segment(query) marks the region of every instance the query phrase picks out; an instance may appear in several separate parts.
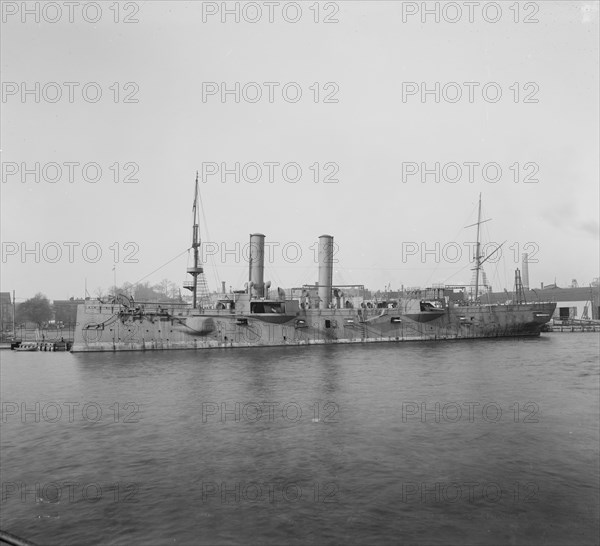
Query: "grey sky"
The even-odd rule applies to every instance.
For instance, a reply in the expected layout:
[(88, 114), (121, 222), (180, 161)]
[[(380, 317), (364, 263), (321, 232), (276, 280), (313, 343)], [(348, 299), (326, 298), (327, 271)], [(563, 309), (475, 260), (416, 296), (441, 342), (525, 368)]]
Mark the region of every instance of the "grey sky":
[[(511, 288), (521, 251), (535, 250), (538, 263), (529, 265), (531, 284), (578, 281), (585, 285), (598, 275), (599, 144), (598, 139), (598, 2), (536, 2), (538, 23), (523, 23), (529, 8), (520, 2), (520, 23), (514, 23), (514, 2), (501, 2), (502, 18), (490, 24), (476, 8), (472, 24), (465, 13), (458, 23), (408, 16), (401, 2), (355, 1), (320, 4), (319, 19), (337, 12), (338, 23), (314, 23), (314, 2), (303, 2), (300, 22), (286, 23), (277, 8), (270, 24), (265, 13), (259, 23), (220, 21), (219, 13), (203, 21), (202, 2), (136, 2), (138, 23), (115, 23), (107, 1), (98, 23), (88, 23), (76, 9), (72, 24), (65, 15), (56, 23), (4, 13), (1, 62), (4, 92), (8, 83), (78, 82), (71, 104), (66, 86), (57, 103), (9, 94), (2, 101), (2, 238), (4, 249), (1, 290), (16, 290), (18, 299), (42, 291), (52, 299), (83, 295), (85, 278), (90, 292), (112, 284), (116, 243), (118, 247), (117, 282), (137, 281), (190, 246), (191, 203), (195, 173), (204, 163), (296, 162), (302, 166), (302, 180), (289, 184), (277, 169), (275, 182), (269, 184), (266, 170), (258, 183), (210, 178), (200, 186), (209, 234), (202, 228), (202, 237), (230, 249), (246, 244), (250, 232), (263, 232), (276, 245), (266, 276), (277, 286), (295, 286), (318, 279), (311, 247), (322, 233), (332, 234), (339, 245), (334, 283), (360, 283), (374, 288), (469, 282), (465, 241), (474, 241), (474, 229), (462, 229), (474, 222), (479, 191), (483, 196), (486, 240), (505, 243), (502, 261), (485, 267), (494, 289)], [(499, 163), (503, 177), (496, 183), (485, 182), (479, 168), (470, 184), (466, 170), (456, 184), (411, 176), (403, 183), (403, 163)], [(69, 184), (66, 166), (56, 184), (8, 174), (7, 164), (97, 163), (102, 167), (102, 180), (88, 184), (75, 167), (75, 181)], [(220, 83), (276, 82), (274, 102), (222, 101), (218, 95), (202, 98), (203, 81)], [(421, 101), (419, 94), (402, 99), (403, 82), (477, 83), (473, 102)], [(242, 257), (215, 255), (218, 277), (209, 269), (207, 279), (212, 290), (219, 279), (238, 289), (247, 278), (247, 266)], [(155, 283), (166, 277), (179, 283), (185, 278), (185, 254), (145, 280)], [(104, 95), (96, 104), (82, 99), (81, 88), (88, 82), (97, 82)], [(282, 99), (281, 87), (295, 81), (304, 93), (296, 104)], [(504, 94), (496, 104), (481, 98), (482, 85), (496, 82)], [(85, 259), (80, 249), (90, 242), (103, 253), (97, 264)], [(338, 165), (337, 183), (323, 184), (325, 163)], [(136, 163), (138, 183), (122, 184), (127, 162)], [(448, 263), (456, 248), (463, 247), (462, 261)], [(536, 170), (537, 183), (524, 183), (525, 175)], [(115, 162), (119, 163), (121, 183), (113, 182)], [(62, 248), (62, 257), (49, 264), (56, 255), (51, 242)], [(320, 163), (319, 184), (313, 181), (315, 161)], [(420, 249), (416, 254), (402, 254), (407, 250), (413, 242)], [(119, 82), (118, 104), (114, 100), (113, 82)], [(319, 102), (310, 88), (319, 82)], [(514, 180), (516, 161), (520, 166), (518, 184)], [(72, 262), (65, 242), (74, 244)], [(120, 20), (129, 13), (121, 2)], [(329, 93), (338, 103), (322, 102)], [(24, 243), (34, 253), (22, 256)], [(301, 260), (294, 262), (297, 248), (302, 250)], [(138, 103), (123, 103), (128, 94)], [(422, 255), (423, 244), (434, 252)], [(124, 263), (126, 255), (139, 263)], [(523, 102), (528, 95), (540, 102)], [(287, 244), (288, 261), (281, 250)]]

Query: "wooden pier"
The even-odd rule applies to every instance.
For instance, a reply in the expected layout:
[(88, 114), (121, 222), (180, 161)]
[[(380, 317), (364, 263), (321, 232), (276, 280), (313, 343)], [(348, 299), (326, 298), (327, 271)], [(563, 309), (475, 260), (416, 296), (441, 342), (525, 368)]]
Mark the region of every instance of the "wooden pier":
[(592, 323), (590, 324), (549, 324), (545, 327), (543, 331), (548, 332), (576, 333), (591, 332), (600, 332), (600, 323)]

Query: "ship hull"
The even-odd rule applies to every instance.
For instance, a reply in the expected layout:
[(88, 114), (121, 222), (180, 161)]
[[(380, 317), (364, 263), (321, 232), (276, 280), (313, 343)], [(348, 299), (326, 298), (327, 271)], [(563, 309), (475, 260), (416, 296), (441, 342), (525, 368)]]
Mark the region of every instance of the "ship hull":
[(101, 304), (97, 302), (79, 305), (73, 352), (171, 350), (279, 346), (305, 346), (309, 345), (448, 340), (533, 336), (539, 336), (542, 326), (549, 321), (555, 309), (556, 303), (457, 306), (438, 311), (433, 319), (430, 312), (426, 314), (404, 313), (398, 308), (370, 309), (317, 309), (303, 310), (293, 315), (274, 317), (270, 314), (238, 314), (228, 310), (217, 311), (159, 307), (155, 310), (149, 306), (141, 312), (134, 312), (119, 305)]

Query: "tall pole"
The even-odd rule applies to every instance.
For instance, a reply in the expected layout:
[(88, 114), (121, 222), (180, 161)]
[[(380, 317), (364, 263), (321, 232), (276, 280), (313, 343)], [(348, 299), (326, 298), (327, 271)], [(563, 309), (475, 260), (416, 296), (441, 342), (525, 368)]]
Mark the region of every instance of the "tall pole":
[(479, 198), (477, 227), (476, 252), (475, 261), (476, 259), (476, 270), (475, 293), (475, 301), (477, 301), (478, 295), (479, 281), (480, 259), (481, 261), (480, 250), (480, 234), (481, 212), (481, 192)]
[(15, 294), (15, 290), (13, 290), (13, 303), (12, 323), (12, 327), (13, 339), (15, 335), (15, 321), (16, 307)]
[(197, 277), (197, 269), (199, 266), (199, 253), (198, 249), (200, 245), (199, 238), (199, 231), (198, 208), (197, 206), (198, 202), (198, 172), (196, 173), (195, 190), (195, 194), (193, 208), (193, 241), (192, 246), (194, 250), (194, 266), (195, 274), (193, 274), (193, 309), (197, 309), (197, 286), (198, 282)]

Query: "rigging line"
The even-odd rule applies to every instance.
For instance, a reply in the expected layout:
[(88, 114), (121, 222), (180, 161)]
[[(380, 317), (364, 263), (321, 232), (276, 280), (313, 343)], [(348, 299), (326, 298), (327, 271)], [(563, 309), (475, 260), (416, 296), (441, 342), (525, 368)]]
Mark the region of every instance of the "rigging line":
[[(278, 265), (278, 269), (295, 269), (300, 270), (300, 273), (294, 275), (295, 280), (291, 286), (293, 286), (299, 282), (302, 284), (310, 284), (304, 281), (309, 275), (309, 270), (313, 267), (311, 263), (307, 266), (304, 264), (300, 263), (297, 265), (288, 265), (284, 266)], [(280, 277), (278, 272), (274, 271), (278, 279), (276, 280), (281, 288), (286, 288), (286, 286), (284, 285), (282, 277)]]
[[(346, 280), (342, 273), (341, 269), (335, 269), (334, 272), (338, 280), (338, 284), (344, 285), (347, 284), (351, 284), (347, 282), (346, 281)], [(336, 284), (334, 283), (333, 283), (334, 285)]]
[[(469, 260), (468, 264), (445, 279), (444, 283), (445, 283), (460, 273), (461, 273), (468, 267), (472, 265), (472, 264)], [(465, 220), (465, 222), (472, 217), (478, 207), (478, 202), (473, 207), (471, 211)], [(473, 224), (459, 229), (457, 233), (469, 227), (472, 227), (478, 224)], [(490, 220), (485, 220), (480, 223), (482, 224)], [(483, 206), (482, 208), (482, 216), (483, 214)], [(469, 278), (469, 284), (471, 281)], [(487, 230), (487, 225), (485, 229)], [(435, 269), (437, 270), (437, 266)], [(488, 237), (489, 239), (489, 234)]]
[[(319, 265), (317, 256), (313, 256), (311, 261), (301, 273), (301, 277), (304, 281), (303, 284), (315, 284), (315, 279), (319, 279)], [(347, 269), (343, 267), (339, 267), (339, 261), (336, 267), (338, 269)], [(371, 269), (377, 269), (376, 267)]]
[[(480, 261), (480, 265), (482, 265), (488, 260), (497, 252), (498, 252), (507, 241), (504, 242), (497, 246), (497, 248), (488, 254), (487, 255), (484, 259)], [(492, 263), (498, 263), (496, 262), (489, 262)], [(502, 254), (498, 255), (501, 256), (501, 255)]]
[[(270, 291), (272, 291), (276, 288), (280, 288), (284, 289), (285, 285), (280, 277), (272, 270), (269, 271), (269, 272), (271, 284)], [(265, 283), (267, 282), (266, 280)]]
[(274, 279), (272, 279), (276, 282), (278, 287), (284, 289), (286, 288), (286, 284), (283, 279), (285, 278), (280, 275), (280, 271), (276, 268), (274, 267), (270, 267), (270, 273), (274, 275)]
[(501, 287), (503, 286), (502, 281), (500, 277), (500, 273), (499, 268), (500, 262), (496, 263), (496, 267), (494, 270), (494, 276), (493, 281), (494, 279), (497, 283), (497, 288), (496, 292), (500, 292), (502, 291)]
[[(439, 262), (430, 274), (426, 282), (426, 286), (430, 283), (432, 278), (439, 268)], [(461, 225), (464, 226), (465, 222), (469, 220), (473, 215), (477, 207), (477, 203), (471, 211), (467, 214), (465, 219)], [(453, 238), (453, 242), (457, 242), (458, 235), (466, 228), (464, 227), (459, 227), (456, 232)], [(457, 271), (456, 274), (462, 271), (462, 270)], [(445, 283), (448, 278), (443, 282)], [(450, 278), (455, 275), (452, 275)]]
[[(502, 252), (500, 251), (504, 245), (507, 241), (502, 242), (504, 243), (499, 244), (492, 240), (491, 235), (491, 231), (487, 225), (482, 228), (483, 233), (482, 240), (486, 240), (487, 242), (481, 244), (482, 250), (487, 245), (492, 244), (496, 245), (496, 248), (490, 252), (488, 251), (486, 256), (480, 262), (480, 267), (493, 256), (497, 252), (501, 252), (500, 253), (496, 262), (490, 262), (490, 264), (496, 264), (496, 268), (497, 270), (499, 261), (502, 256)], [(482, 207), (482, 216), (483, 214), (485, 217), (483, 205)], [(481, 268), (482, 272), (483, 270), (482, 266)], [(483, 258), (483, 253), (481, 255)]]
[[(349, 272), (361, 270), (386, 271), (405, 271), (422, 270), (422, 267), (390, 267), (384, 266), (368, 267), (348, 266), (346, 267), (338, 267), (335, 271), (339, 271), (343, 272), (345, 271)], [(456, 269), (453, 267), (445, 267), (441, 269)], [(314, 275), (318, 276), (318, 270)], [(467, 267), (473, 264), (468, 264)]]
[(230, 281), (230, 285), (233, 290), (239, 290), (243, 289), (245, 282), (249, 282), (249, 280), (243, 280), (248, 278), (248, 270), (245, 266), (237, 266), (239, 272), (234, 283)]
[(297, 276), (300, 283), (300, 286), (304, 284), (311, 284), (310, 281), (311, 277), (313, 277), (313, 264), (309, 264), (308, 266), (298, 266), (298, 269), (301, 269), (301, 272)]
[(267, 275), (271, 277), (272, 284), (276, 282), (278, 286), (283, 288), (283, 284), (281, 278), (277, 272), (275, 267), (274, 267), (270, 265), (268, 266), (264, 266), (264, 276), (266, 279)]
[[(461, 268), (461, 269), (457, 271), (453, 274), (446, 278), (446, 281), (448, 281), (458, 274), (463, 272), (463, 271), (468, 268), (473, 264), (469, 263)], [(469, 282), (470, 284), (470, 279)]]
[(187, 248), (182, 252), (167, 262), (157, 268), (134, 283), (133, 282), (132, 286), (135, 286), (145, 279), (161, 269), (172, 262), (180, 257), (187, 252), (188, 254), (191, 248), (192, 247), (188, 248)]
[(506, 288), (508, 285), (508, 281), (507, 262), (506, 258), (503, 254), (502, 258), (502, 262), (503, 270), (504, 284), (502, 285)]
[[(216, 289), (219, 290), (221, 283), (221, 277), (218, 271), (214, 257), (214, 254), (211, 253), (209, 257), (211, 264), (211, 269), (217, 285)], [(206, 220), (206, 215), (203, 204), (202, 196), (200, 191), (198, 191), (198, 194), (202, 216), (203, 225), (208, 241), (211, 241), (210, 235), (208, 230), (208, 226)]]

